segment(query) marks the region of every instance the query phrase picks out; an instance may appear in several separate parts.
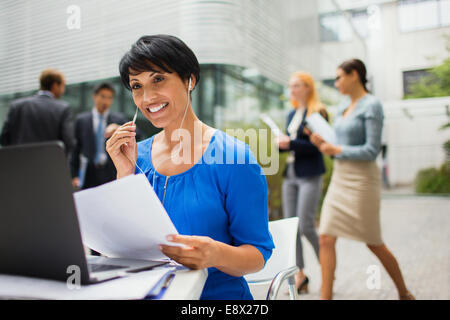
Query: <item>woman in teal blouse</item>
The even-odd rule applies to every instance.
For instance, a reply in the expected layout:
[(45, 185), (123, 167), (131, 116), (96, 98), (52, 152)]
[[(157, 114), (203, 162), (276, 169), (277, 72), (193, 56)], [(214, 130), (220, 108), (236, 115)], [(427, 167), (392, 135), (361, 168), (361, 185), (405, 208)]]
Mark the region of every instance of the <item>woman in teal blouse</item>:
[(185, 246), (161, 246), (162, 252), (177, 262), (194, 269), (208, 268), (208, 275), (201, 298), (206, 299), (253, 299), (243, 275), (261, 270), (271, 255), (274, 246), (268, 227), (268, 190), (266, 180), (262, 170), (246, 144), (201, 122), (196, 116), (191, 105), (190, 93), (198, 84), (200, 77), (200, 67), (194, 53), (178, 38), (166, 35), (142, 36), (123, 57), (119, 66), (122, 82), (132, 93), (134, 102), (141, 112), (154, 126), (163, 130), (149, 139), (136, 144), (135, 139), (136, 128), (131, 121), (120, 127), (107, 142), (106, 148), (117, 169), (117, 178), (137, 173), (145, 174), (167, 211), (179, 234), (169, 236), (168, 240)]
[(337, 141), (335, 145), (326, 142), (317, 134), (311, 134), (311, 140), (319, 149), (323, 153), (335, 157), (334, 168), (330, 184), (323, 204), (319, 229), (320, 257), (322, 272), (322, 278), (321, 299), (331, 299), (336, 261), (335, 243), (338, 237), (343, 237), (363, 242), (377, 256), (396, 285), (400, 299), (414, 299), (407, 289), (399, 266), (396, 259), (384, 243), (382, 239), (379, 215), (380, 208), (381, 174), (375, 160), (381, 148), (381, 137), (384, 116), (380, 101), (368, 92), (366, 85), (366, 69), (362, 61), (355, 59), (343, 62), (337, 69), (335, 86), (343, 94), (350, 97), (339, 106), (334, 126)]

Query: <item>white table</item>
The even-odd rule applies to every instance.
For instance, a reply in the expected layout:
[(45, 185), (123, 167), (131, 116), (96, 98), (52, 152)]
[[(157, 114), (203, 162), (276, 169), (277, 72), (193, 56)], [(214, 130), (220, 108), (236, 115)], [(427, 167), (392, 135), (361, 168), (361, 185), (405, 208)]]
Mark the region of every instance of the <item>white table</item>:
[[(160, 273), (167, 272), (162, 268), (156, 268), (153, 270), (140, 272), (126, 277), (107, 281), (102, 283), (84, 286), (79, 289), (75, 288), (70, 289), (65, 282), (37, 278), (0, 274), (0, 299), (41, 299), (72, 300), (111, 299), (115, 300), (134, 299), (143, 299), (159, 278)], [(194, 300), (199, 299), (208, 274), (206, 269), (201, 270), (179, 270), (175, 271), (175, 276), (166, 291), (162, 299), (167, 300)]]
[(200, 298), (208, 273), (206, 269), (200, 270), (184, 270), (176, 271), (175, 276), (170, 285), (167, 289), (161, 300), (197, 300)]

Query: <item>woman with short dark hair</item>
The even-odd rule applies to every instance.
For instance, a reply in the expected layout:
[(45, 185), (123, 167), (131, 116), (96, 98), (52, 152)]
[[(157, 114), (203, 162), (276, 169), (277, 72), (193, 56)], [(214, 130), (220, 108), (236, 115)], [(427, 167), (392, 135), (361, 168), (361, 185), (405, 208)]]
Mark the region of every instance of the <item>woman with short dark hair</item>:
[[(123, 57), (119, 67), (122, 81), (132, 92), (134, 102), (145, 117), (156, 127), (163, 129), (159, 134), (135, 144), (135, 126), (131, 121), (120, 127), (107, 142), (107, 149), (117, 169), (117, 178), (137, 173), (145, 174), (180, 234), (170, 236), (168, 240), (185, 246), (161, 246), (162, 252), (177, 262), (194, 269), (208, 268), (208, 276), (201, 299), (253, 299), (243, 275), (261, 270), (270, 256), (274, 246), (268, 227), (268, 191), (266, 178), (247, 145), (230, 136), (203, 123), (196, 116), (191, 105), (190, 92), (196, 88), (200, 79), (200, 66), (193, 52), (178, 38), (166, 35), (142, 36)], [(239, 164), (237, 159), (249, 159), (245, 164)]]
[(397, 287), (400, 299), (414, 299), (407, 289), (397, 261), (382, 240), (379, 214), (380, 208), (381, 174), (375, 160), (380, 151), (384, 115), (380, 101), (368, 92), (366, 85), (367, 81), (365, 64), (360, 60), (353, 59), (343, 62), (337, 69), (335, 85), (342, 95), (348, 95), (350, 99), (345, 101), (339, 106), (334, 124), (334, 129), (336, 134), (337, 144), (333, 145), (325, 141), (317, 134), (311, 134), (311, 140), (323, 154), (335, 156), (334, 168), (330, 184), (322, 207), (319, 231), (320, 257), (322, 272), (322, 282), (321, 295), (322, 299), (331, 299), (336, 261), (335, 244), (338, 236), (364, 242), (382, 263)]

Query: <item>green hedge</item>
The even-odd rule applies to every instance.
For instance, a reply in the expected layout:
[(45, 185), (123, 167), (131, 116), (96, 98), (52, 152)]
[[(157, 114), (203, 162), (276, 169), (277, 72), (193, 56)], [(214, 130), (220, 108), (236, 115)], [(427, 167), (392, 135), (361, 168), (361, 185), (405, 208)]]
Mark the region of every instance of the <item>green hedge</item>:
[(416, 192), (423, 194), (450, 194), (450, 161), (446, 161), (439, 169), (435, 168), (430, 168), (424, 169), (418, 172), (415, 182)]
[[(279, 153), (279, 169), (276, 175), (266, 175), (266, 179), (268, 184), (269, 194), (269, 220), (276, 220), (283, 217), (282, 198), (282, 193), (283, 173), (286, 167), (286, 162), (290, 152)], [(324, 156), (326, 171), (323, 177), (322, 193), (316, 218), (319, 219), (321, 207), (330, 182), (333, 168), (333, 161), (329, 156)], [(262, 134), (257, 134), (258, 141), (256, 146), (250, 146), (258, 162), (261, 163), (257, 146), (260, 146), (260, 141), (262, 138), (262, 145), (267, 145), (268, 149), (267, 150), (268, 156), (272, 156), (272, 143), (270, 142), (273, 138), (270, 132), (268, 135)], [(242, 128), (243, 132), (249, 129), (260, 129), (259, 127), (255, 127), (244, 123), (235, 123), (231, 124), (226, 124), (224, 128)], [(278, 153), (278, 149), (274, 152)], [(244, 142), (249, 143), (249, 141), (245, 141)]]

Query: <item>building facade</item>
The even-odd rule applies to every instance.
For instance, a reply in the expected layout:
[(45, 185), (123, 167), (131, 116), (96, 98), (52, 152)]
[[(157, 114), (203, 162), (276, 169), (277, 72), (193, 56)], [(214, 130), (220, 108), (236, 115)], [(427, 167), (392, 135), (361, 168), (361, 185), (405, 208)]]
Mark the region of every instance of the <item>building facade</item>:
[[(0, 66), (4, 76), (0, 81), (0, 121), (5, 118), (11, 99), (30, 94), (38, 89), (38, 76), (43, 69), (51, 67), (59, 69), (66, 75), (67, 91), (63, 99), (68, 101), (77, 113), (92, 108), (91, 96), (93, 85), (105, 79), (115, 84), (118, 92), (113, 108), (132, 118), (135, 108), (130, 95), (120, 84), (118, 76), (118, 64), (121, 57), (140, 36), (147, 34), (170, 34), (180, 37), (196, 54), (202, 67), (201, 82), (193, 94), (193, 105), (200, 117), (209, 124), (226, 123), (235, 119), (236, 112), (222, 112), (229, 108), (247, 110), (274, 108), (283, 108), (280, 98), (287, 75), (284, 65), (284, 45), (281, 37), (283, 27), (280, 7), (273, 1), (243, 1), (233, 0), (217, 1), (183, 0), (141, 0), (124, 2), (107, 0), (93, 1), (13, 1), (0, 2), (1, 35)], [(154, 133), (153, 128), (148, 128), (148, 135)], [(233, 115), (232, 119), (227, 119), (226, 114)]]
[[(117, 93), (112, 109), (122, 112), (131, 119), (136, 110), (130, 94), (119, 82), (118, 65), (120, 58), (140, 36), (147, 34), (171, 34), (179, 37), (193, 49), (201, 65), (201, 80), (193, 95), (193, 106), (201, 120), (222, 129), (237, 127), (262, 127), (258, 114), (266, 111), (283, 127), (288, 108), (286, 85), (292, 71), (303, 70), (311, 72), (319, 82), (321, 99), (329, 106), (332, 113), (342, 97), (332, 88), (336, 67), (344, 60), (356, 57), (366, 62), (369, 73), (371, 90), (383, 103), (386, 116), (385, 139), (389, 147), (388, 159), (392, 184), (412, 183), (418, 169), (438, 165), (446, 157), (441, 146), (448, 137), (447, 133), (437, 129), (448, 120), (447, 110), (448, 99), (403, 100), (411, 83), (425, 74), (426, 70), (442, 62), (448, 55), (444, 34), (450, 34), (450, 0), (221, 0), (139, 0), (129, 1), (107, 0), (57, 0), (5, 0), (0, 2), (0, 68), (3, 76), (0, 80), (0, 128), (5, 119), (11, 100), (35, 92), (38, 88), (38, 76), (43, 69), (51, 67), (59, 69), (66, 75), (67, 89), (63, 99), (69, 102), (76, 114), (92, 108), (92, 87), (100, 81), (109, 80), (115, 85)], [(158, 131), (139, 115), (138, 124), (148, 137)], [(404, 162), (407, 158), (409, 165), (406, 170)]]
[[(414, 180), (418, 170), (431, 167), (438, 167), (445, 161), (444, 142), (450, 139), (450, 130), (439, 130), (440, 127), (449, 121), (450, 98), (439, 98), (404, 100), (410, 92), (410, 86), (427, 74), (427, 70), (442, 63), (450, 55), (450, 0), (324, 0), (317, 1), (318, 25), (319, 30), (315, 32), (317, 42), (315, 53), (318, 58), (315, 62), (314, 69), (317, 75), (325, 85), (333, 85), (336, 67), (343, 61), (353, 57), (362, 59), (366, 64), (369, 75), (369, 88), (383, 103), (385, 113), (384, 142), (389, 146), (387, 155), (391, 184), (411, 184)], [(299, 54), (311, 49), (298, 48)]]

